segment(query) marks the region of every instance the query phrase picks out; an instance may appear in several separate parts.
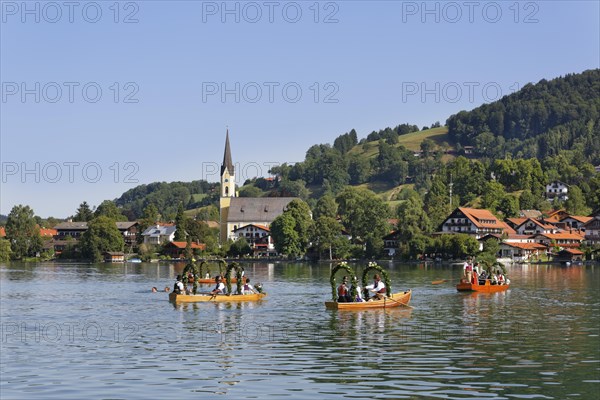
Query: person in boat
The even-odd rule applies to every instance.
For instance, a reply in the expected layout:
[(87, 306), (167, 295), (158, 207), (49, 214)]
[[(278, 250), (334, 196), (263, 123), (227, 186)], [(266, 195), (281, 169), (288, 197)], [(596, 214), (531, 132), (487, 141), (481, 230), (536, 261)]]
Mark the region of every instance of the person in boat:
[(498, 270), (497, 273), (497, 281), (499, 285), (504, 285), (505, 283), (505, 278), (503, 274), (502, 274), (500, 270)]
[(212, 295), (223, 294), (225, 291), (225, 285), (222, 280), (222, 277), (219, 275), (218, 274), (215, 278), (216, 285), (214, 289), (211, 292)]
[(210, 279), (210, 272), (206, 272), (205, 277), (205, 279)]
[[(355, 289), (356, 291), (356, 297), (354, 298), (354, 302), (362, 302), (364, 301), (362, 297), (362, 290), (360, 286), (358, 284)], [(350, 290), (350, 292), (351, 294), (354, 288), (354, 287), (352, 286)], [(355, 276), (354, 280), (355, 279), (354, 281), (357, 282), (357, 278)]]
[(472, 282), (472, 278), (473, 266), (472, 264), (466, 261), (464, 264), (464, 276), (465, 282)]
[(174, 287), (173, 292), (177, 294), (183, 294), (184, 292), (184, 286), (183, 284), (181, 275), (177, 275), (175, 285), (174, 283)]
[(250, 283), (250, 279), (248, 278), (247, 278), (242, 288), (242, 294), (251, 294), (258, 293)]
[(349, 289), (347, 285), (348, 281), (348, 280), (347, 276), (343, 276), (342, 282), (339, 286), (337, 290), (338, 294), (338, 302), (352, 302), (352, 298), (350, 295)]
[(382, 282), (379, 274), (375, 274), (373, 280), (374, 278), (373, 284), (369, 285), (368, 285), (364, 288), (369, 291), (372, 295), (371, 299), (375, 299), (378, 300), (382, 299), (386, 291), (385, 284)]

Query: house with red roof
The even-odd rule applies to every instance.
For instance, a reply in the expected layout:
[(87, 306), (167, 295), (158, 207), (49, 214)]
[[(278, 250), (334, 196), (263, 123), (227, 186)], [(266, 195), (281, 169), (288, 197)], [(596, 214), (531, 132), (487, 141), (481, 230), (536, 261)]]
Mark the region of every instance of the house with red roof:
[(516, 232), (521, 235), (533, 235), (543, 233), (557, 233), (558, 229), (554, 225), (547, 223), (542, 220), (532, 218), (528, 218), (520, 224), (515, 227)]
[(540, 243), (548, 247), (555, 245), (561, 248), (579, 248), (584, 240), (584, 236), (574, 233), (561, 232), (557, 233), (543, 233), (535, 235), (536, 242)]
[(462, 233), (474, 236), (477, 239), (488, 234), (516, 234), (515, 230), (492, 214), (489, 210), (459, 207), (452, 212), (448, 218), (442, 223), (440, 231), (443, 233)]
[[(164, 246), (164, 254), (172, 258), (177, 259), (183, 259), (186, 257), (185, 252), (187, 246), (187, 242), (183, 241), (172, 241)], [(206, 250), (206, 245), (203, 243), (199, 243), (191, 242), (191, 250), (202, 251)]]
[(271, 236), (269, 226), (258, 224), (248, 224), (232, 230), (235, 240), (242, 238), (246, 240), (252, 249), (255, 256), (270, 256), (268, 255), (276, 256), (276, 251)]

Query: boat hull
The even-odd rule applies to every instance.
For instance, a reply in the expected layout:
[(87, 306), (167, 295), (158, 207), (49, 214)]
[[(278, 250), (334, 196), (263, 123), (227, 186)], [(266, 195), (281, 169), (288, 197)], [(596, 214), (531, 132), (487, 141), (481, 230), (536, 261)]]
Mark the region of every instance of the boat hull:
[(343, 303), (332, 301), (325, 302), (326, 309), (349, 310), (358, 310), (382, 308), (387, 308), (403, 306), (408, 306), (411, 298), (411, 290), (403, 292), (395, 293), (389, 297), (385, 297), (381, 300), (375, 300), (363, 302), (353, 302)]
[(510, 284), (506, 285), (492, 285), (489, 279), (487, 279), (484, 285), (468, 283), (469, 282), (462, 282), (458, 283), (456, 287), (458, 291), (466, 291), (485, 292), (489, 293), (506, 291), (510, 286)]
[(169, 296), (169, 301), (175, 303), (186, 303), (209, 302), (239, 302), (258, 301), (263, 299), (268, 294), (264, 293), (253, 294), (237, 295), (231, 295), (221, 294), (213, 296), (214, 295), (206, 294), (186, 295), (182, 294), (170, 293)]

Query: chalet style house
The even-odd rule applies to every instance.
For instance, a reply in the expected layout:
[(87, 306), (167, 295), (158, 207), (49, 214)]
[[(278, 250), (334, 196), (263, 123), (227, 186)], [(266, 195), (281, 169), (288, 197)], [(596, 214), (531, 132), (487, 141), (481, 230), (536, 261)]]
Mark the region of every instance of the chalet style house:
[(463, 208), (459, 207), (453, 211), (450, 215), (442, 224), (440, 229), (441, 233), (461, 233), (471, 235), (478, 239), (488, 234), (513, 234), (516, 232), (506, 224), (493, 215), (490, 211), (482, 209)]
[(568, 185), (560, 181), (554, 181), (546, 185), (546, 197), (548, 201), (552, 201), (556, 198), (561, 201), (565, 201), (568, 200)]
[[(68, 221), (60, 223), (54, 227), (55, 234), (53, 239), (54, 251), (58, 254), (63, 251), (68, 244), (79, 241), (88, 228), (88, 222), (78, 222)], [(125, 244), (125, 246), (130, 247), (136, 244), (139, 231), (139, 223), (135, 221), (131, 222), (116, 222), (117, 228), (123, 236)]]
[(589, 221), (584, 224), (585, 234), (585, 240), (588, 245), (600, 244), (600, 215), (595, 215), (597, 216), (592, 217)]
[(244, 238), (253, 250), (254, 256), (277, 256), (274, 246), (270, 233), (270, 230), (267, 226), (254, 224), (249, 224), (233, 230), (236, 239)]

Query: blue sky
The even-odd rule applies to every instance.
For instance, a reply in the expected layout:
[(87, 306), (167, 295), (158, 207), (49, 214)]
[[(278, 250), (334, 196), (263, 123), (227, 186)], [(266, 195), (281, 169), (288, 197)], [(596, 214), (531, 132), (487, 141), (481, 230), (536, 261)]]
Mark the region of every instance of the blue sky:
[(138, 184), (162, 181), (218, 180), (213, 171), (221, 163), (225, 131), (229, 127), (233, 157), (243, 174), (237, 184), (261, 171), (264, 176), (270, 163), (301, 161), (311, 144), (333, 142), (334, 138), (354, 128), (362, 138), (372, 131), (406, 122), (421, 126), (444, 121), (449, 115), (494, 100), (531, 82), (600, 67), (600, 10), (598, 1), (545, 1), (449, 2), (375, 1), (299, 2), (115, 1), (79, 2), (1, 2), (0, 71), (2, 84), (0, 154), (2, 165), (0, 213), (7, 214), (15, 204), (29, 204), (39, 216), (68, 217), (83, 200), (95, 206), (105, 199), (113, 199)]

